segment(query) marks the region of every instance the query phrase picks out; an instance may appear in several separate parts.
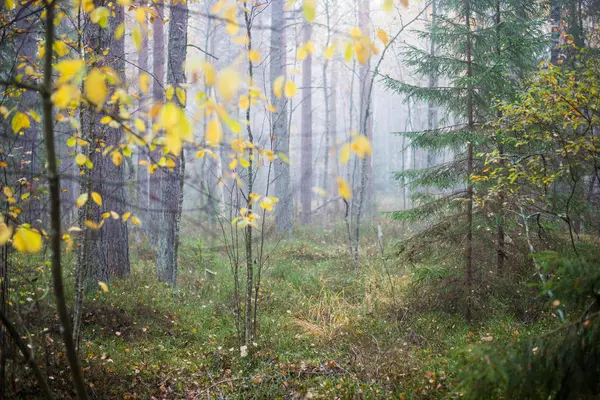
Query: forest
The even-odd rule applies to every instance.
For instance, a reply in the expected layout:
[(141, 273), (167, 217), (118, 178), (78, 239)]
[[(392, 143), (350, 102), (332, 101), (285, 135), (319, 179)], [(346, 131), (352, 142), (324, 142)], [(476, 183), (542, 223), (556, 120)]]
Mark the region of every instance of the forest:
[(591, 399), (600, 398), (600, 0), (2, 0), (0, 11), (0, 399)]

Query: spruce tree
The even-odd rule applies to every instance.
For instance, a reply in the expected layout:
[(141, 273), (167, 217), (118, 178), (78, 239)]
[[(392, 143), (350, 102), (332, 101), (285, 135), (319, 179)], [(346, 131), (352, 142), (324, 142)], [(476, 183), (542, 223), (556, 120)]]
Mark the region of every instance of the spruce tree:
[[(538, 64), (544, 39), (539, 28), (540, 4), (518, 0), (438, 0), (436, 4), (437, 13), (432, 19), (426, 30), (417, 32), (421, 39), (430, 43), (435, 40), (435, 50), (408, 44), (404, 64), (427, 83), (434, 76), (436, 85), (423, 86), (408, 84), (386, 76), (383, 81), (387, 87), (410, 100), (422, 101), (437, 107), (442, 115), (436, 127), (424, 131), (398, 133), (410, 139), (412, 147), (432, 154), (452, 151), (455, 156), (450, 162), (395, 173), (395, 178), (410, 187), (414, 208), (393, 213), (394, 218), (410, 222), (425, 222), (428, 226), (427, 233), (437, 232), (451, 228), (455, 237), (460, 238), (465, 255), (465, 286), (468, 296), (472, 293), (473, 279), (473, 217), (478, 215), (474, 202), (474, 182), (469, 178), (480, 165), (475, 155), (485, 149), (496, 145), (496, 138), (486, 132), (485, 123), (497, 117), (495, 105), (499, 99), (511, 98), (515, 93), (521, 78)], [(468, 317), (472, 309), (468, 298), (465, 311)]]

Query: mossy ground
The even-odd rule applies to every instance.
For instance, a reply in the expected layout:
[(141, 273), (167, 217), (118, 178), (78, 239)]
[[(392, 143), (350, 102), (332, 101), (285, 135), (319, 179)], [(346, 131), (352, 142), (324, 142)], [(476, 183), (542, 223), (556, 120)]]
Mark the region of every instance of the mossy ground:
[[(482, 318), (468, 323), (463, 317), (434, 311), (416, 313), (411, 307), (411, 271), (397, 260), (391, 247), (383, 256), (373, 235), (364, 238), (360, 268), (356, 272), (348, 257), (342, 227), (336, 230), (299, 231), (293, 241), (268, 242), (270, 256), (264, 270), (259, 308), (259, 336), (246, 357), (242, 357), (231, 307), (232, 278), (229, 265), (219, 243), (188, 236), (182, 242), (180, 253), (180, 279), (176, 291), (155, 281), (151, 257), (139, 257), (151, 251), (148, 245), (133, 253), (132, 276), (126, 280), (111, 282), (109, 292), (93, 291), (86, 300), (81, 357), (92, 398), (170, 398), (185, 399), (220, 398), (236, 399), (265, 398), (365, 398), (436, 399), (456, 396), (456, 365), (452, 355), (473, 343), (513, 341), (545, 330), (546, 322), (522, 323), (499, 305)], [(25, 315), (25, 324), (33, 336), (37, 357), (49, 374), (51, 385), (65, 398), (72, 396), (67, 369), (57, 333), (40, 335), (41, 329), (56, 326), (51, 295), (44, 296), (45, 274), (37, 272), (41, 277), (33, 282), (17, 296), (24, 299), (21, 310), (37, 310)], [(18, 398), (36, 397), (35, 383), (20, 365), (12, 389)], [(72, 271), (67, 269), (66, 283), (72, 286)], [(205, 269), (215, 272), (208, 280)]]

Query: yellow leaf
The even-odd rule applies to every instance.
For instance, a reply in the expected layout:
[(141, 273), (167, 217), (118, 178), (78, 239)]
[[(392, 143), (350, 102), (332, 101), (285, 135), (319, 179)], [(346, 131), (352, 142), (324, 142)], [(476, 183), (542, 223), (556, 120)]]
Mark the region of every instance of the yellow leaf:
[(177, 87), (176, 90), (176, 95), (179, 101), (182, 106), (185, 106), (186, 102), (186, 93), (184, 89), (180, 87)]
[(240, 85), (240, 81), (239, 74), (231, 66), (222, 70), (218, 75), (216, 83), (216, 90), (218, 95), (226, 102), (231, 101), (237, 94)]
[(131, 219), (132, 223), (137, 226), (141, 226), (142, 224), (140, 220), (135, 216), (134, 215)]
[(328, 60), (332, 58), (334, 56), (335, 50), (335, 45), (331, 45), (325, 49), (323, 55), (324, 59)]
[(86, 204), (87, 201), (89, 196), (88, 193), (82, 193), (78, 198), (76, 202), (77, 207), (79, 207), (79, 208)]
[(25, 114), (20, 112), (17, 112), (14, 116), (11, 123), (12, 129), (14, 133), (19, 133), (24, 129), (28, 128), (32, 125), (31, 124), (29, 117)]
[(80, 95), (79, 88), (69, 84), (65, 84), (60, 86), (53, 96), (53, 102), (56, 107), (61, 110), (66, 108), (74, 101), (79, 101)]
[(139, 24), (144, 24), (146, 21), (146, 13), (144, 8), (137, 8), (135, 14), (135, 18)]
[(218, 14), (222, 8), (226, 3), (226, 0), (220, 0), (214, 4), (210, 10), (212, 14)]
[(98, 280), (98, 284), (103, 292), (106, 293), (110, 292), (109, 291), (108, 286), (105, 282), (99, 281)]
[(338, 192), (340, 196), (346, 200), (350, 200), (352, 197), (351, 189), (350, 188), (343, 178), (339, 177), (337, 179), (338, 188)]
[(6, 10), (13, 10), (15, 7), (15, 1), (13, 0), (5, 0), (5, 4)]
[(233, 37), (239, 30), (239, 26), (236, 19), (237, 7), (234, 3), (225, 9), (224, 13), (224, 17), (227, 21), (226, 27), (226, 31)]
[(167, 88), (165, 96), (167, 100), (171, 101), (173, 96), (175, 92), (175, 91), (173, 86), (169, 85)]
[(85, 64), (84, 60), (76, 59), (72, 59), (68, 60), (64, 60), (55, 65), (54, 69), (59, 72), (60, 76), (57, 83), (60, 84), (71, 81), (77, 81), (81, 78), (83, 73), (85, 69)]
[(135, 127), (139, 132), (144, 133), (146, 130), (146, 126), (143, 120), (139, 119), (135, 119), (134, 124)]
[(91, 195), (92, 199), (97, 205), (102, 206), (102, 199), (100, 194), (96, 192), (92, 192)]
[(122, 215), (122, 219), (125, 223), (128, 220), (131, 215), (131, 212), (126, 212)]
[(384, 30), (380, 29), (377, 30), (377, 35), (381, 42), (385, 45), (386, 45), (389, 43), (389, 39), (388, 35)]
[(250, 102), (248, 96), (244, 95), (241, 95), (239, 101), (239, 108), (243, 109), (241, 110), (246, 110), (250, 106)]
[(303, 11), (305, 19), (309, 22), (314, 22), (316, 17), (316, 7), (317, 3), (316, 0), (304, 0), (303, 3)]
[(91, 220), (86, 220), (84, 223), (85, 226), (93, 230), (98, 230), (103, 226), (104, 222), (104, 220), (99, 223), (99, 224)]
[(248, 53), (248, 58), (251, 62), (256, 64), (260, 62), (260, 53), (256, 50), (250, 50)]
[(358, 135), (353, 141), (351, 147), (352, 151), (356, 153), (358, 157), (363, 158), (368, 155), (372, 155), (372, 149), (371, 144), (368, 138), (363, 135)]
[(261, 199), (260, 204), (261, 208), (266, 209), (264, 210), (271, 211), (273, 208), (274, 204), (276, 204), (279, 200), (276, 198), (272, 196), (266, 196)]
[(302, 61), (307, 58), (308, 54), (308, 52), (304, 46), (300, 48), (299, 48), (297, 52), (297, 59), (300, 61)]
[(135, 46), (139, 53), (140, 50), (141, 52), (142, 40), (142, 33), (139, 27), (140, 26), (135, 26), (132, 32), (132, 36)]
[(139, 80), (139, 87), (143, 94), (147, 94), (149, 90), (149, 84), (150, 78), (148, 74), (144, 72), (143, 71), (140, 75)]
[(123, 36), (125, 32), (125, 27), (123, 23), (121, 23), (115, 28), (114, 37), (116, 40), (120, 40)]
[(208, 123), (206, 128), (205, 139), (206, 143), (213, 147), (217, 147), (222, 140), (223, 133), (222, 135), (222, 129), (220, 121), (215, 117), (213, 116)]
[(204, 62), (202, 66), (203, 73), (204, 75), (204, 79), (207, 86), (211, 86), (215, 84), (216, 78), (216, 72), (214, 67), (211, 63), (207, 62)]
[(42, 237), (39, 231), (28, 226), (23, 225), (18, 227), (14, 236), (12, 244), (15, 249), (19, 252), (24, 253), (36, 253), (40, 251), (42, 246)]
[(346, 143), (341, 147), (340, 152), (340, 162), (341, 164), (345, 164), (349, 161), (351, 154), (351, 147), (349, 143)]
[(344, 54), (345, 61), (348, 62), (352, 59), (353, 53), (353, 47), (352, 43), (348, 43), (348, 44), (346, 47)]
[(394, 4), (394, 0), (384, 0), (382, 7), (382, 9), (386, 12), (390, 12), (393, 10)]
[(278, 76), (273, 82), (273, 92), (277, 98), (281, 98), (282, 96), (283, 88), (285, 80), (285, 76)]
[(80, 153), (75, 157), (75, 161), (77, 165), (81, 166), (85, 164), (87, 160), (87, 157), (83, 154)]
[(0, 245), (5, 245), (11, 237), (13, 231), (11, 227), (9, 226), (4, 222), (0, 222)]
[(288, 158), (285, 154), (280, 152), (279, 154), (278, 152), (278, 156), (281, 161), (287, 164), (290, 164), (290, 162)]
[(107, 28), (110, 14), (110, 10), (106, 7), (96, 7), (90, 14), (90, 20), (94, 23), (98, 24), (99, 26), (103, 28)]
[(286, 97), (290, 98), (294, 96), (296, 94), (297, 90), (296, 84), (292, 81), (289, 80), (285, 83), (284, 92), (286, 96)]
[(115, 166), (120, 166), (123, 160), (123, 157), (120, 151), (114, 151), (111, 156), (112, 161)]
[(3, 188), (3, 192), (7, 198), (9, 198), (13, 196), (13, 192), (11, 188), (7, 186), (4, 186)]
[(105, 101), (108, 96), (108, 88), (106, 82), (106, 75), (99, 70), (100, 69), (94, 68), (88, 75), (86, 79), (85, 86), (85, 95), (88, 100), (99, 108), (101, 108)]
[(234, 170), (236, 168), (237, 164), (237, 159), (233, 159), (230, 163), (229, 165), (229, 169)]

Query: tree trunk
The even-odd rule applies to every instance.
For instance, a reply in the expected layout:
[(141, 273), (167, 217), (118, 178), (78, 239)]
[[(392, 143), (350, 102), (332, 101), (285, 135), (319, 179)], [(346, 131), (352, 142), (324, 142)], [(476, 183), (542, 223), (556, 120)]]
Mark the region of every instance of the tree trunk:
[[(147, 166), (140, 166), (139, 161), (147, 161), (148, 158), (147, 149), (142, 147), (138, 147), (137, 152), (137, 162), (135, 166), (136, 176), (135, 182), (136, 194), (136, 203), (141, 217), (144, 222), (145, 229), (148, 229), (151, 218), (149, 210), (148, 198), (149, 192), (149, 175)], [(148, 34), (148, 25), (145, 21), (142, 25), (143, 37), (142, 35), (141, 49), (138, 54), (138, 68), (140, 73), (148, 73), (148, 49), (149, 45)], [(140, 117), (148, 127), (147, 120), (147, 109), (148, 95), (140, 92), (139, 105)], [(140, 7), (147, 7), (147, 0), (141, 0)], [(140, 242), (139, 231), (137, 229), (137, 241)]]
[[(153, 22), (152, 33), (153, 31), (152, 64), (153, 79), (152, 92), (152, 97), (154, 105), (164, 102), (165, 56), (164, 13), (164, 6), (162, 1), (156, 1), (154, 5), (156, 12), (156, 16)], [(163, 171), (158, 170), (153, 174), (149, 175), (148, 180), (148, 195), (146, 200), (146, 204), (149, 210), (148, 214), (149, 218), (147, 225), (151, 244), (156, 248), (162, 207), (160, 196), (160, 180), (164, 176)], [(150, 161), (157, 162), (160, 158), (160, 150), (158, 149), (149, 155)]]
[[(284, 3), (279, 1), (271, 2), (271, 35), (270, 52), (271, 56), (269, 76), (272, 88), (274, 80), (280, 76), (286, 76), (286, 51), (284, 9)], [(277, 232), (291, 234), (292, 222), (292, 212), (293, 200), (291, 194), (290, 165), (278, 158), (274, 162), (275, 190), (275, 196), (280, 199), (275, 214)], [(276, 153), (280, 152), (289, 157), (290, 147), (290, 139), (287, 127), (287, 108), (285, 95), (280, 98), (272, 95), (272, 103), (277, 112), (271, 114), (272, 118), (272, 134), (274, 138), (273, 147)]]
[[(473, 145), (471, 141), (467, 145), (467, 219), (466, 264), (465, 268), (466, 278), (466, 292), (467, 290), (466, 315), (467, 319), (471, 319), (471, 295), (473, 283), (472, 250), (473, 199), (473, 186), (470, 178), (473, 172)], [(468, 131), (472, 133), (474, 130), (473, 89), (471, 80), (473, 76), (473, 69), (471, 51), (471, 8), (470, 0), (464, 0), (465, 8), (466, 32), (466, 58), (468, 83), (467, 94), (467, 124)]]
[[(300, 220), (304, 224), (310, 224), (312, 219), (311, 211), (312, 207), (313, 170), (312, 135), (312, 55), (309, 54), (303, 61), (302, 68), (302, 93), (301, 116), (301, 180), (300, 184), (301, 216)], [(305, 43), (311, 40), (312, 32), (312, 24), (305, 22), (302, 28), (302, 40)]]
[[(163, 208), (160, 219), (160, 224), (158, 232), (158, 252), (156, 264), (157, 278), (173, 286), (177, 284), (179, 228), (181, 213), (181, 203), (182, 189), (181, 180), (184, 174), (184, 150), (182, 149), (181, 157), (175, 161), (175, 166), (172, 171), (166, 171), (160, 184), (161, 202)], [(175, 88), (180, 87), (186, 82), (184, 69), (186, 58), (188, 17), (189, 13), (187, 3), (176, 2), (171, 0), (169, 28), (169, 60), (167, 72), (167, 83)], [(174, 97), (174, 101), (178, 102), (180, 107), (185, 108), (185, 105), (180, 103), (178, 98)]]

